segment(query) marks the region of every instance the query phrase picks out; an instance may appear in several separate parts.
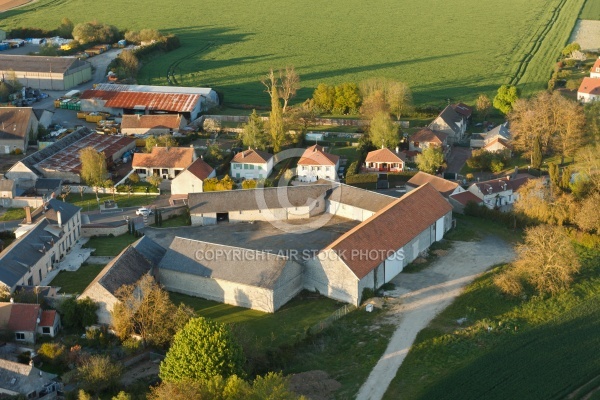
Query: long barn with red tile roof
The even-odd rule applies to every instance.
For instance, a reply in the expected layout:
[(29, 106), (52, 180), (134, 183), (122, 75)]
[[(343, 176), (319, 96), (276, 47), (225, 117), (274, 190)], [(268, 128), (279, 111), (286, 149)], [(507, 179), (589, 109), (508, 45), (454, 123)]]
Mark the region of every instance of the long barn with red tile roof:
[(305, 288), (335, 299), (356, 305), (360, 304), (363, 290), (368, 289), (376, 290), (399, 274), (405, 266), (414, 260), (434, 242), (441, 240), (452, 224), (452, 207), (432, 185), (425, 184), (381, 209), (374, 215), (343, 235), (319, 253), (317, 257), (307, 262), (305, 274)]

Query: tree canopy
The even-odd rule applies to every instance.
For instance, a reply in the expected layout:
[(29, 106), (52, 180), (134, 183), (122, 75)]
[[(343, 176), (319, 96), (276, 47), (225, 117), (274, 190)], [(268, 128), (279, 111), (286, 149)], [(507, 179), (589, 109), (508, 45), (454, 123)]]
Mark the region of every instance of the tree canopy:
[(92, 147), (86, 147), (80, 151), (81, 168), (80, 177), (90, 186), (94, 186), (98, 187), (102, 185), (108, 174), (106, 164), (106, 158), (103, 152), (98, 152)]
[(384, 112), (378, 112), (373, 118), (370, 123), (369, 131), (370, 139), (374, 147), (378, 147), (382, 146), (388, 148), (394, 148), (399, 143), (399, 133), (398, 126), (393, 123), (390, 118), (388, 113)]
[(228, 378), (233, 375), (243, 376), (244, 355), (242, 349), (228, 326), (202, 317), (191, 319), (176, 335), (168, 352), (160, 367), (160, 378), (166, 382), (175, 382), (208, 380), (218, 375)]
[(512, 109), (513, 105), (519, 96), (519, 92), (516, 86), (506, 85), (502, 85), (498, 90), (496, 95), (493, 101), (493, 106), (504, 114), (508, 114)]
[(167, 292), (158, 285), (152, 276), (146, 274), (134, 285), (124, 285), (117, 291), (116, 296), (119, 301), (114, 307), (112, 313), (114, 330), (121, 340), (125, 340), (133, 333), (140, 334), (143, 344), (158, 347), (163, 347), (169, 344), (177, 331), (183, 327), (194, 314), (193, 310), (182, 305), (178, 307), (172, 303)]
[(435, 174), (444, 163), (444, 157), (441, 148), (434, 146), (430, 146), (417, 155), (416, 160), (417, 165), (418, 169), (426, 173)]
[(158, 136), (151, 135), (145, 139), (145, 148), (146, 152), (150, 153), (154, 147), (158, 146), (159, 147), (173, 147), (177, 146), (177, 141), (172, 135), (166, 134)]
[(112, 43), (119, 37), (119, 30), (114, 26), (94, 21), (81, 23), (74, 26), (72, 33), (74, 39), (83, 44), (90, 43), (98, 43), (102, 42), (107, 43)]
[(265, 131), (263, 120), (261, 118), (254, 109), (251, 115), (250, 115), (247, 123), (243, 125), (242, 131), (240, 135), (242, 142), (245, 147), (249, 147), (260, 150), (265, 150), (269, 144), (269, 138)]

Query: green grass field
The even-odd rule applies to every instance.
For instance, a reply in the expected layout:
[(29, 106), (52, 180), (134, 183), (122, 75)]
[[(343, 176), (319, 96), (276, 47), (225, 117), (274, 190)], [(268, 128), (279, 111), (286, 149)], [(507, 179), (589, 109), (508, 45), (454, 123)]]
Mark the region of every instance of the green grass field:
[(0, 217), (0, 221), (4, 221), (21, 220), (25, 218), (25, 210), (22, 208), (8, 208), (4, 214)]
[(89, 265), (83, 265), (76, 271), (60, 271), (58, 275), (52, 280), (51, 285), (61, 287), (61, 293), (74, 294), (81, 294), (85, 289), (96, 277), (105, 266), (106, 265), (91, 264)]
[(129, 234), (123, 234), (123, 235), (111, 237), (94, 237), (89, 239), (87, 243), (82, 247), (87, 248), (93, 248), (96, 250), (91, 254), (94, 256), (117, 256), (125, 247), (139, 239)]
[(579, 18), (581, 19), (596, 20), (600, 20), (600, 0), (586, 0), (585, 4), (581, 11)]
[[(428, 327), (420, 332), (412, 348), (389, 388), (384, 399), (520, 399), (583, 398), (600, 386), (600, 361), (595, 350), (600, 347), (600, 338), (597, 334), (600, 324), (600, 245), (597, 238), (595, 247), (576, 246), (584, 265), (572, 288), (550, 298), (534, 296), (526, 298), (515, 298), (503, 296), (493, 284), (493, 278), (503, 267), (495, 268), (474, 281), (449, 307), (436, 317)], [(456, 321), (466, 317), (468, 321), (461, 326)]]
[(53, 28), (66, 16), (76, 23), (94, 19), (115, 25), (122, 29), (156, 28), (177, 34), (181, 38), (182, 47), (168, 54), (155, 58), (141, 69), (139, 83), (165, 85), (167, 69), (172, 68), (180, 86), (211, 86), (223, 93), (226, 104), (268, 105), (268, 99), (259, 80), (269, 69), (294, 65), (301, 77), (302, 87), (297, 96), (298, 101), (305, 100), (320, 82), (335, 84), (349, 81), (357, 82), (369, 77), (388, 77), (405, 81), (413, 88), (416, 102), (443, 106), (448, 99), (471, 102), (480, 92), (491, 94), (503, 83), (518, 83), (526, 93), (545, 88), (555, 60), (568, 38), (585, 0), (508, 0), (500, 2), (469, 0), (446, 1), (440, 0), (384, 0), (376, 4), (355, 0), (288, 2), (261, 0), (250, 2), (227, 2), (207, 0), (200, 5), (193, 0), (182, 0), (173, 5), (156, 0), (123, 2), (115, 0), (40, 0), (28, 6), (0, 14), (0, 29), (23, 26)]
[(103, 204), (105, 200), (114, 200), (117, 204), (119, 208), (138, 206), (144, 206), (152, 203), (158, 197), (155, 195), (132, 195), (124, 194), (120, 195), (102, 194), (98, 194), (98, 202), (94, 193), (84, 193), (82, 197), (79, 193), (72, 192), (66, 197), (66, 201), (82, 208), (82, 211), (90, 211), (99, 210), (99, 204)]

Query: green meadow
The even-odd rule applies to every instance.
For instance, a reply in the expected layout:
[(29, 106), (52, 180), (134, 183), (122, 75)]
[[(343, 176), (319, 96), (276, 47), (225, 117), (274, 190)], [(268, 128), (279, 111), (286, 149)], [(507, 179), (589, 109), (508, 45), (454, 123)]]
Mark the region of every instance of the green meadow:
[(472, 102), (479, 93), (493, 94), (500, 85), (506, 83), (518, 84), (526, 94), (545, 88), (560, 50), (566, 43), (585, 0), (454, 0), (383, 0), (375, 3), (356, 0), (344, 0), (288, 2), (269, 0), (246, 2), (219, 0), (165, 2), (153, 0), (123, 2), (115, 0), (40, 0), (27, 6), (0, 14), (0, 29), (23, 26), (53, 28), (66, 16), (76, 23), (95, 19), (126, 29), (155, 28), (176, 34), (181, 38), (182, 47), (144, 64), (139, 77), (139, 83), (162, 85), (167, 84), (167, 71), (171, 68), (179, 85), (212, 87), (223, 93), (226, 104), (267, 105), (268, 99), (259, 80), (270, 69), (294, 65), (302, 80), (302, 89), (295, 100), (301, 101), (310, 96), (319, 83), (337, 84), (348, 81), (357, 82), (369, 77), (387, 77), (408, 82), (414, 91), (416, 103), (444, 106), (448, 100)]
[(583, 7), (579, 18), (583, 19), (594, 20), (600, 20), (600, 0), (586, 0), (586, 1)]

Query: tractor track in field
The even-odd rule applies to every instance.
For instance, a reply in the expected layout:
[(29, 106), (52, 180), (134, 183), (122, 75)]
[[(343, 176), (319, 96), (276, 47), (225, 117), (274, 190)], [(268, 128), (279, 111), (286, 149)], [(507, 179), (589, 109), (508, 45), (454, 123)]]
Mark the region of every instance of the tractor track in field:
[(214, 45), (214, 42), (208, 42), (205, 46), (176, 60), (168, 67), (167, 72), (167, 81), (169, 85), (173, 85), (178, 86), (179, 84), (175, 76), (175, 72), (178, 67), (184, 62), (190, 59), (195, 56), (204, 52)]
[(532, 43), (530, 50), (524, 55), (515, 74), (514, 74), (509, 83), (511, 85), (517, 85), (525, 73), (529, 64), (529, 63), (538, 51), (542, 44), (546, 36), (554, 24), (557, 20), (559, 15), (567, 0), (561, 0), (559, 4), (554, 9), (550, 18), (545, 25), (539, 28), (540, 33), (533, 36), (537, 38)]

